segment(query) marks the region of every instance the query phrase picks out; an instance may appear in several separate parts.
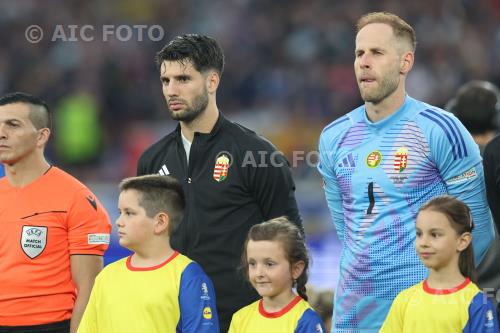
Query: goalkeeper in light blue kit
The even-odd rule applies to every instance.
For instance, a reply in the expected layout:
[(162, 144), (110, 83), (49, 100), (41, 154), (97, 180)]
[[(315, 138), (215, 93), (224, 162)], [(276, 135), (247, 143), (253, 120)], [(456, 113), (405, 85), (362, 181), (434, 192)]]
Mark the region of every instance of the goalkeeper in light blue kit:
[(332, 332), (366, 333), (378, 332), (396, 294), (426, 278), (427, 271), (418, 258), (414, 250), (416, 216), (421, 205), (437, 195), (451, 194), (470, 206), (476, 225), (472, 235), (477, 264), (493, 239), (493, 226), (486, 200), (481, 159), (478, 148), (464, 126), (450, 113), (412, 98), (405, 92), (405, 78), (413, 66), (416, 41), (414, 29), (397, 16), (389, 13), (372, 13), (359, 18), (357, 30), (354, 68), (361, 95), (365, 104), (326, 126), (319, 139), (320, 161), (318, 168), (323, 177), (326, 197), (342, 247), (340, 263), (340, 277), (335, 294)]

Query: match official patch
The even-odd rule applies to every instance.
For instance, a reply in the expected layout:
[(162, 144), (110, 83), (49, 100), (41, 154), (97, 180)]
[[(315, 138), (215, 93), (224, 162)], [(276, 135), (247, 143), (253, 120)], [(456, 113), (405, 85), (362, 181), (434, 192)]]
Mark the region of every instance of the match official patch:
[(23, 251), (29, 258), (34, 259), (42, 253), (46, 246), (47, 240), (47, 236), (48, 228), (44, 226), (23, 226), (22, 230), (21, 243), (21, 247)]
[(472, 167), (472, 168), (457, 176), (453, 177), (447, 181), (446, 180), (447, 185), (450, 185), (459, 183), (473, 179), (477, 177), (477, 173), (475, 167)]
[(91, 245), (108, 245), (110, 242), (110, 234), (88, 234), (88, 244)]

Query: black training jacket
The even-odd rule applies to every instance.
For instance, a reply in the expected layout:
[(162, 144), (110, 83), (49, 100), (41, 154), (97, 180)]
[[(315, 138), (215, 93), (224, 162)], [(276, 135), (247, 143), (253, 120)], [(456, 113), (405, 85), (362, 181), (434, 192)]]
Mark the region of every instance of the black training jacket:
[(303, 230), (294, 194), (295, 188), (288, 161), (269, 141), (237, 123), (230, 122), (220, 113), (217, 121), (210, 134), (195, 133), (190, 152), (188, 165), (182, 141), (180, 126), (145, 151), (138, 162), (137, 175), (154, 174), (172, 175), (182, 183), (186, 198), (186, 209), (183, 221), (171, 238), (173, 248), (199, 263), (212, 280), (216, 289), (217, 305), (222, 332), (227, 331), (233, 313), (256, 300), (258, 296), (249, 285), (239, 270), (242, 248), (249, 229), (253, 225), (272, 218), (286, 215)]
[(500, 267), (498, 263), (500, 260), (500, 241), (499, 237), (500, 225), (500, 135), (498, 135), (487, 144), (484, 150), (483, 157), (484, 174), (485, 180), (488, 203), (494, 219), (496, 227), (495, 241), (493, 241), (481, 262), (477, 267), (478, 281), (479, 286), (487, 296), (493, 297), (490, 299), (496, 304), (497, 310), (497, 319), (500, 324), (500, 303), (496, 296), (500, 290)]

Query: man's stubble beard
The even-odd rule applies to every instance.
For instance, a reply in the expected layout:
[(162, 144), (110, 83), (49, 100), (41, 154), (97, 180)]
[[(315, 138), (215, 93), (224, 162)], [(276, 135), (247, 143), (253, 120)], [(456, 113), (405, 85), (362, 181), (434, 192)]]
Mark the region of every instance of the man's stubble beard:
[(190, 123), (204, 113), (208, 105), (208, 92), (205, 86), (203, 92), (195, 97), (192, 102), (191, 106), (186, 105), (186, 109), (182, 111), (172, 111), (167, 105), (171, 118), (175, 120), (181, 121), (186, 123)]
[(370, 103), (374, 104), (378, 104), (384, 100), (393, 93), (398, 88), (400, 80), (399, 69), (397, 69), (396, 75), (386, 75), (380, 82), (378, 89), (371, 93), (363, 93), (361, 87), (360, 90), (361, 96), (364, 101)]

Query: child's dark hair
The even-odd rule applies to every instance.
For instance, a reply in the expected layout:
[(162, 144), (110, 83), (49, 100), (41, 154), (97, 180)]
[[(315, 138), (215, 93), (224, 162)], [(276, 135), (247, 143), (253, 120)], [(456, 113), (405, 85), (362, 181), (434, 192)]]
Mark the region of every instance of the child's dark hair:
[(187, 35), (178, 36), (171, 40), (156, 56), (156, 62), (159, 69), (164, 61), (178, 61), (185, 64), (185, 61), (190, 61), (195, 69), (200, 72), (212, 69), (217, 71), (220, 77), (221, 76), (224, 68), (224, 55), (220, 46), (214, 38), (205, 35), (191, 34), (185, 34)]
[[(454, 197), (449, 195), (442, 195), (434, 198), (424, 204), (420, 209), (420, 211), (429, 210), (444, 214), (448, 219), (452, 228), (460, 235), (466, 232), (471, 232), (474, 226), (470, 209), (466, 204)], [(468, 247), (461, 252), (459, 256), (459, 267), (461, 274), (468, 278), (475, 283), (477, 282), (477, 273), (475, 268), (473, 247), (471, 242)]]
[(248, 279), (247, 245), (249, 240), (256, 241), (280, 241), (282, 245), (288, 261), (291, 265), (301, 261), (304, 262), (304, 269), (302, 273), (296, 280), (296, 289), (300, 297), (307, 301), (306, 288), (308, 277), (309, 258), (303, 235), (295, 224), (294, 224), (286, 217), (282, 216), (253, 226), (249, 231), (247, 238), (245, 242), (242, 257), (242, 268), (245, 275)]
[(161, 212), (167, 213), (170, 221), (168, 230), (170, 236), (175, 231), (181, 222), (183, 217), (185, 206), (185, 198), (182, 186), (176, 179), (170, 176), (154, 175), (143, 175), (145, 176), (132, 177), (124, 179), (119, 185), (119, 191), (134, 190), (140, 193), (139, 202), (140, 206), (144, 208), (147, 216), (151, 218)]

